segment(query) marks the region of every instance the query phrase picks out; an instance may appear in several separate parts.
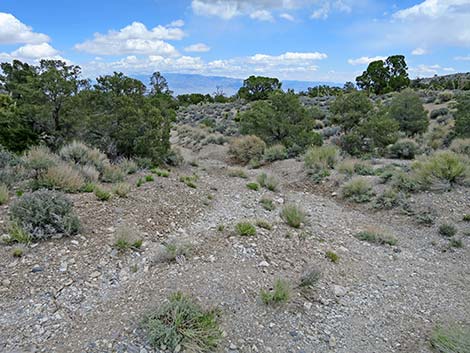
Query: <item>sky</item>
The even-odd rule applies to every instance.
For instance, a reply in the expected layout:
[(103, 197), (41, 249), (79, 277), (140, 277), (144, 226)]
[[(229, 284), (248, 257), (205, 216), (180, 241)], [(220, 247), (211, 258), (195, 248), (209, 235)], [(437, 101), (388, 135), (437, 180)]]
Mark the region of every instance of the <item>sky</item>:
[(271, 76), (286, 80), (345, 82), (351, 81), (364, 70), (369, 62), (396, 54), (406, 55), (411, 78), (470, 71), (470, 0), (410, 0), (396, 1), (374, 0), (116, 0), (41, 0), (0, 0), (0, 61), (21, 60), (36, 64), (42, 58), (60, 59), (81, 66), (85, 77), (91, 77), (121, 71), (128, 75), (149, 75), (154, 71), (197, 74), (245, 78), (251, 75)]

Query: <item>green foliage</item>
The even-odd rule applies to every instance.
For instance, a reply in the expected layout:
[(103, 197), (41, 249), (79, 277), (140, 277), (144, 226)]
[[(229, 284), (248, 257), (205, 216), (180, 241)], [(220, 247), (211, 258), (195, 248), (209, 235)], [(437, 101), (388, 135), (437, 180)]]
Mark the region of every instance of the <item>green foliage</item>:
[(349, 199), (357, 203), (362, 203), (369, 202), (373, 195), (372, 187), (369, 181), (362, 177), (357, 177), (343, 185), (341, 190), (343, 198)]
[(450, 237), (448, 238), (455, 236), (457, 233), (457, 229), (454, 225), (450, 224), (441, 224), (439, 228), (439, 234), (445, 237)]
[(154, 177), (152, 175), (149, 175), (145, 176), (145, 181), (148, 182), (152, 182), (154, 181)]
[(275, 176), (271, 175), (269, 175), (263, 172), (257, 176), (257, 180), (260, 185), (271, 191), (276, 191), (279, 185), (279, 181)]
[(269, 145), (283, 144), (286, 147), (290, 155), (294, 155), (298, 154), (307, 147), (314, 145), (320, 145), (323, 143), (321, 135), (313, 131), (315, 123), (310, 117), (307, 110), (300, 102), (298, 97), (292, 93), (285, 93), (280, 91), (270, 94), (267, 100), (256, 102), (247, 110), (238, 116), (240, 123), (240, 133), (247, 135), (255, 135), (261, 138)]
[(374, 200), (374, 208), (379, 209), (389, 210), (404, 204), (405, 200), (405, 195), (401, 192), (397, 191), (393, 188), (388, 188)]
[(288, 153), (287, 149), (284, 145), (280, 144), (277, 144), (266, 148), (263, 159), (268, 162), (272, 162), (285, 159), (288, 158)]
[(150, 171), (160, 177), (165, 177), (165, 178), (169, 177), (170, 173), (170, 171), (158, 168), (154, 168)]
[(425, 110), (418, 94), (409, 89), (407, 89), (396, 95), (392, 100), (388, 109), (388, 116), (397, 121), (400, 125), (400, 130), (404, 132), (408, 135), (422, 134), (426, 131), (429, 125), (429, 121)]
[(12, 256), (17, 258), (22, 257), (24, 252), (23, 250), (24, 249), (20, 247), (17, 247), (13, 248), (12, 252)]
[(257, 226), (264, 229), (268, 230), (272, 230), (272, 226), (267, 220), (261, 219), (257, 219), (256, 222), (256, 226)]
[(95, 195), (98, 200), (103, 201), (107, 201), (111, 198), (112, 194), (108, 191), (104, 189), (99, 187), (95, 187), (94, 192)]
[(398, 139), (398, 134), (400, 126), (397, 122), (389, 117), (385, 114), (380, 112), (374, 115), (362, 122), (356, 130), (361, 139), (368, 139), (368, 148), (365, 152), (369, 152), (375, 149), (382, 151), (389, 145), (395, 143)]
[(58, 153), (61, 158), (65, 161), (84, 166), (90, 165), (96, 168), (97, 171), (103, 172), (106, 166), (110, 163), (106, 155), (101, 152), (96, 148), (92, 148), (81, 142), (74, 141), (66, 145), (61, 148)]
[(106, 183), (112, 183), (121, 182), (125, 179), (125, 174), (119, 165), (107, 164), (104, 167), (103, 172), (102, 170), (101, 180)]
[(253, 182), (246, 184), (247, 188), (254, 191), (258, 191), (260, 188), (259, 184), (254, 182)]
[(254, 225), (248, 222), (241, 222), (237, 224), (236, 223), (235, 229), (237, 233), (241, 236), (252, 236), (256, 235), (256, 229)]
[(465, 214), (462, 218), (462, 220), (466, 222), (470, 222), (470, 214)]
[(357, 85), (361, 88), (379, 94), (386, 93), (392, 91), (398, 91), (409, 86), (410, 82), (407, 71), (408, 68), (405, 59), (404, 55), (395, 55), (387, 58), (386, 61), (380, 60), (374, 61), (369, 64), (367, 70), (360, 76), (356, 78)]
[(433, 348), (439, 353), (463, 353), (470, 352), (470, 330), (468, 327), (450, 326), (448, 327), (436, 327), (433, 331), (431, 335), (430, 342)]
[(330, 169), (334, 168), (340, 157), (340, 152), (338, 148), (329, 144), (328, 146), (314, 147), (309, 148), (306, 153), (304, 157), (304, 162), (305, 168), (309, 171), (315, 171), (323, 169)]
[(322, 277), (322, 273), (320, 269), (316, 268), (310, 268), (301, 275), (300, 282), (299, 286), (302, 288), (310, 287), (314, 287)]
[(196, 175), (194, 175), (190, 176), (181, 176), (179, 181), (185, 184), (189, 187), (194, 189), (198, 188), (197, 187), (196, 181), (198, 180), (198, 176)]
[(253, 160), (261, 160), (265, 150), (266, 144), (263, 140), (258, 137), (253, 135), (249, 135), (233, 139), (230, 144), (228, 152), (231, 157), (238, 162), (246, 164)]
[(330, 261), (334, 263), (338, 263), (340, 259), (340, 256), (335, 253), (331, 251), (326, 251), (325, 255)]
[(32, 240), (40, 240), (59, 235), (73, 235), (79, 232), (80, 224), (79, 220), (73, 212), (73, 206), (71, 201), (63, 194), (55, 191), (44, 190), (40, 190), (32, 193), (26, 194), (16, 201), (11, 207), (11, 220), (16, 223), (26, 232), (31, 236)]
[(135, 174), (138, 170), (139, 168), (137, 163), (133, 160), (129, 158), (122, 158), (119, 162), (119, 166), (122, 171), (126, 174), (130, 175), (131, 174)]
[(282, 219), (290, 226), (294, 228), (300, 228), (302, 224), (306, 222), (307, 215), (304, 210), (293, 204), (289, 204), (284, 206), (280, 214)]
[(262, 100), (267, 99), (270, 93), (281, 89), (282, 84), (277, 78), (273, 78), (258, 76), (251, 76), (244, 81), (243, 85), (238, 92), (238, 97), (246, 99), (251, 101)]
[(9, 191), (7, 186), (3, 184), (0, 184), (0, 205), (2, 205), (7, 203), (9, 199)]
[(143, 242), (140, 238), (139, 240), (133, 229), (127, 226), (121, 226), (117, 229), (115, 238), (114, 247), (118, 250), (122, 252), (126, 251), (130, 249), (140, 249)]
[(418, 145), (413, 140), (407, 139), (403, 139), (398, 141), (391, 146), (389, 150), (390, 157), (394, 158), (403, 159), (414, 159), (418, 150)]
[(131, 190), (131, 186), (127, 183), (117, 183), (113, 188), (113, 193), (122, 198), (126, 198)]
[(143, 322), (143, 327), (147, 333), (148, 339), (152, 346), (158, 349), (163, 345), (172, 351), (178, 350), (190, 352), (214, 352), (222, 338), (222, 332), (219, 328), (217, 320), (218, 318), (218, 311), (214, 310), (205, 311), (187, 296), (180, 292), (178, 292), (170, 296), (169, 300), (160, 307), (146, 317)]
[(458, 138), (453, 140), (450, 146), (450, 150), (454, 151), (453, 152), (465, 155), (470, 158), (470, 138), (464, 138), (466, 139)]
[(371, 101), (364, 92), (355, 91), (355, 92), (350, 93), (338, 96), (333, 102), (330, 107), (330, 110), (333, 115), (331, 119), (332, 123), (341, 126), (346, 132), (351, 130), (359, 124), (369, 113), (373, 107)]
[(468, 174), (468, 163), (462, 156), (450, 151), (441, 151), (434, 154), (421, 161), (416, 162), (413, 166), (414, 172), (415, 170), (417, 180), (423, 189), (428, 188), (434, 184), (439, 183), (448, 183), (450, 186), (463, 180)]
[(273, 200), (265, 197), (263, 197), (260, 201), (260, 203), (264, 209), (268, 211), (272, 211), (275, 210), (276, 207)]
[(463, 94), (457, 97), (457, 112), (454, 114), (455, 118), (455, 132), (456, 136), (463, 138), (470, 138), (470, 94)]
[(269, 291), (261, 290), (260, 295), (262, 300), (264, 304), (268, 305), (272, 305), (284, 303), (288, 301), (290, 296), (290, 287), (287, 281), (281, 279), (277, 279), (274, 284), (273, 290)]
[(16, 243), (23, 244), (30, 244), (33, 239), (31, 235), (27, 232), (16, 222), (12, 222), (9, 227), (8, 232), (8, 236), (7, 243), (10, 244)]
[(396, 245), (397, 241), (397, 239), (392, 236), (388, 234), (380, 233), (373, 230), (365, 230), (367, 231), (362, 231), (356, 234), (355, 237), (360, 240), (375, 244), (382, 245), (386, 244), (391, 246)]

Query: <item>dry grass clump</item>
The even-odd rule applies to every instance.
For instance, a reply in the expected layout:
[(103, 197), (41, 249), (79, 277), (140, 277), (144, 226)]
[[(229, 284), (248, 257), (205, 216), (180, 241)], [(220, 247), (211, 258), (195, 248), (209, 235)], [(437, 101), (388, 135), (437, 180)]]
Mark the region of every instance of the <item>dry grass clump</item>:
[(240, 137), (232, 140), (229, 147), (228, 154), (236, 161), (243, 164), (247, 164), (251, 161), (260, 161), (262, 158), (266, 147), (266, 143), (258, 137), (253, 135), (249, 135), (247, 136)]

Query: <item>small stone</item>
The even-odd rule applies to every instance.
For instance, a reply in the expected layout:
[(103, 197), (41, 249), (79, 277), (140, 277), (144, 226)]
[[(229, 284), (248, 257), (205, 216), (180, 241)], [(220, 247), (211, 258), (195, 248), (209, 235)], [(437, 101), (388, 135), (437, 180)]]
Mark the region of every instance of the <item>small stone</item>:
[(7, 287), (11, 284), (11, 281), (7, 279), (3, 279), (5, 280), (2, 280), (2, 286)]
[(43, 272), (44, 270), (41, 266), (37, 265), (34, 265), (32, 269), (33, 274), (34, 273)]
[(91, 273), (90, 277), (92, 278), (96, 278), (100, 276), (101, 274), (100, 272), (96, 271), (95, 271)]
[(336, 347), (336, 338), (333, 336), (332, 335), (329, 339), (329, 347), (332, 348)]
[(311, 309), (313, 304), (310, 302), (305, 302), (304, 305), (304, 307), (306, 310), (310, 310)]
[(258, 266), (261, 267), (268, 267), (270, 266), (268, 262), (267, 261), (264, 261), (260, 262)]
[(237, 350), (237, 346), (233, 343), (230, 343), (229, 348), (232, 350)]
[(334, 295), (338, 297), (342, 297), (346, 295), (347, 293), (347, 289), (344, 287), (338, 285), (334, 285), (333, 287), (333, 291)]
[(181, 345), (180, 346), (179, 344), (175, 347), (174, 352), (177, 353), (181, 351)]

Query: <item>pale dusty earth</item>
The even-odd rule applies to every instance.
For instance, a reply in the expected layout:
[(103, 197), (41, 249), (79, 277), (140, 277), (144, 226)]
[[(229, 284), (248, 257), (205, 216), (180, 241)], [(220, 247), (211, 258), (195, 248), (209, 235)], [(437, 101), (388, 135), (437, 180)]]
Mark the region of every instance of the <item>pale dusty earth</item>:
[[(333, 195), (329, 186), (307, 183), (301, 162), (293, 160), (280, 161), (257, 170), (247, 170), (250, 179), (229, 177), (225, 147), (210, 145), (196, 153), (185, 149), (186, 160), (198, 162), (173, 169), (169, 178), (158, 178), (136, 189), (135, 181), (148, 172), (132, 176), (129, 181), (134, 186), (128, 198), (114, 198), (107, 202), (100, 202), (91, 194), (70, 195), (84, 227), (79, 236), (42, 242), (25, 248), (25, 255), (18, 259), (11, 256), (12, 246), (0, 245), (0, 352), (157, 352), (149, 346), (140, 327), (142, 318), (174, 292), (179, 290), (191, 295), (205, 307), (218, 307), (221, 311), (220, 321), (224, 337), (217, 352), (370, 353), (394, 352), (427, 353), (432, 351), (428, 342), (429, 333), (436, 324), (470, 321), (470, 237), (463, 235), (470, 230), (470, 226), (461, 221), (463, 214), (470, 214), (470, 190), (460, 187), (446, 193), (422, 193), (411, 197), (415, 205), (436, 209), (437, 223), (430, 227), (418, 225), (415, 220), (396, 211), (376, 211), (365, 205), (352, 205)], [(273, 307), (262, 304), (259, 294), (261, 289), (269, 289), (277, 278), (287, 279), (293, 289), (288, 304)], [(131, 227), (144, 242), (142, 248), (121, 253), (113, 247), (116, 230), (123, 225)], [(172, 263), (158, 261), (162, 243), (171, 239), (190, 243), (192, 250), (188, 256)], [(373, 245), (356, 239), (353, 235), (371, 225), (392, 234), (399, 240), (396, 246)], [(280, 218), (279, 213), (283, 203), (295, 203), (308, 213), (308, 222), (299, 230), (290, 229)], [(247, 190), (246, 183), (263, 171), (273, 174), (282, 182), (278, 192)], [(234, 233), (235, 223), (246, 220), (266, 219), (275, 227), (270, 231), (259, 228), (255, 237), (240, 237)], [(464, 243), (463, 249), (451, 249), (436, 229), (444, 222), (456, 223)], [(315, 289), (306, 294), (297, 287), (302, 273), (310, 267), (320, 268), (323, 274)], [(199, 175), (198, 189), (189, 188), (178, 180), (181, 175)], [(278, 208), (271, 212), (264, 210), (258, 202), (264, 195), (275, 199)], [(8, 205), (0, 207), (0, 230), (8, 218)], [(340, 256), (339, 263), (332, 263), (324, 254), (332, 250)], [(219, 225), (225, 225), (224, 231), (217, 230)]]

